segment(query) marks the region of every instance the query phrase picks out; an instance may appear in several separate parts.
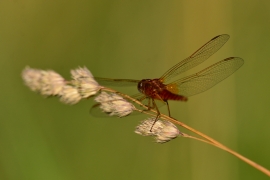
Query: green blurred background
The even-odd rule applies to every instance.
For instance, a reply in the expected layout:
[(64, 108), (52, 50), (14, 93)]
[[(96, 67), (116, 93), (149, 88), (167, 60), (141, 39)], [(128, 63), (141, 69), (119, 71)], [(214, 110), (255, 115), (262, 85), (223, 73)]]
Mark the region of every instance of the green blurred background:
[[(0, 180), (38, 180), (141, 179), (185, 179), (200, 180), (269, 179), (265, 175), (227, 153), (209, 145), (189, 139), (179, 138), (165, 144), (157, 144), (150, 138), (140, 136), (134, 133), (135, 126), (147, 116), (142, 115), (119, 118), (98, 118), (90, 115), (89, 110), (93, 103), (91, 99), (72, 106), (61, 104), (57, 98), (46, 99), (32, 92), (24, 85), (20, 76), (23, 69), (26, 65), (34, 68), (53, 69), (69, 79), (69, 70), (81, 66), (87, 66), (95, 76), (118, 78), (157, 78), (173, 65), (190, 55), (201, 46), (215, 36), (224, 33), (232, 35), (230, 40), (213, 56), (208, 61), (184, 74), (190, 74), (227, 57), (238, 56), (245, 60), (244, 66), (232, 76), (210, 90), (201, 94), (191, 97), (187, 103), (171, 102), (171, 110), (173, 117), (203, 132), (270, 170), (270, 130), (270, 100), (269, 96), (270, 60), (270, 1), (232, 1), (222, 0), (218, 1), (208, 0), (203, 1), (157, 0), (138, 1), (104, 0), (73, 1), (31, 0), (22, 1), (16, 0), (1, 0), (0, 5), (0, 61), (1, 69), (0, 158)], [(166, 107), (161, 109), (166, 113)], [(182, 132), (189, 132), (181, 128)]]

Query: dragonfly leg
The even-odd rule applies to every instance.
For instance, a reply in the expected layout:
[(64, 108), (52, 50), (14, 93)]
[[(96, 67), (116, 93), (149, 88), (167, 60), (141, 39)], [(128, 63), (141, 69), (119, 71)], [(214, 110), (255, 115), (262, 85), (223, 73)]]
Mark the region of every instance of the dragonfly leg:
[(147, 106), (145, 103), (144, 105), (148, 108), (140, 111), (143, 111), (141, 112), (146, 111), (151, 111), (149, 110), (153, 109), (153, 104), (151, 102), (151, 98), (145, 96), (145, 97), (138, 99), (137, 100), (141, 102), (146, 99), (148, 99), (148, 101)]
[[(141, 110), (141, 112), (146, 111), (151, 111), (149, 110), (153, 109), (153, 105), (151, 104), (151, 100), (152, 99), (148, 98), (147, 97), (148, 101), (147, 105), (144, 105), (148, 108), (146, 109)], [(145, 98), (144, 97), (144, 99), (145, 99)]]
[(150, 132), (152, 132), (152, 129), (155, 124), (160, 116), (160, 112), (153, 98), (152, 101), (153, 108), (155, 108), (157, 112), (157, 115), (154, 121), (154, 122), (151, 127)]
[[(160, 98), (158, 99), (160, 100), (165, 103), (166, 103), (168, 111), (169, 117), (171, 117), (170, 110), (168, 102), (168, 100), (164, 100), (157, 94), (155, 95)], [(156, 108), (158, 111), (157, 105)]]
[(148, 98), (148, 107), (147, 105), (148, 109), (147, 108), (148, 112), (153, 106), (153, 102), (151, 105), (151, 100), (152, 99)]
[(167, 99), (165, 102), (167, 106), (169, 117), (171, 117), (169, 105)]

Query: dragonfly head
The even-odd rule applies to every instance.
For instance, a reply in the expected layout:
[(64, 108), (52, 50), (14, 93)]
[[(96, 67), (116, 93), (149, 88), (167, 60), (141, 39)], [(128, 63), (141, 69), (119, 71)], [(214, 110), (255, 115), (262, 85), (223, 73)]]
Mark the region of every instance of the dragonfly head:
[(145, 92), (145, 88), (146, 90), (147, 84), (152, 80), (148, 79), (144, 79), (140, 81), (137, 86), (138, 91), (144, 94)]

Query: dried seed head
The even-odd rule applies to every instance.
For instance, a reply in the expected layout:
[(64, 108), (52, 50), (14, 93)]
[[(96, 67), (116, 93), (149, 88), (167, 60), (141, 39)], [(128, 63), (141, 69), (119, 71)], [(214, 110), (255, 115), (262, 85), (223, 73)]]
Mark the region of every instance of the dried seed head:
[(71, 81), (71, 84), (78, 88), (78, 92), (79, 92), (82, 98), (87, 98), (94, 95), (99, 91), (101, 87), (95, 80), (93, 76), (89, 70), (86, 67), (82, 68), (78, 68), (74, 70), (71, 70), (72, 78), (75, 80)]
[(72, 104), (70, 105), (78, 103), (81, 99), (81, 97), (80, 93), (79, 93), (77, 88), (72, 86), (67, 85), (63, 87), (60, 99), (60, 101), (66, 104)]
[(84, 78), (93, 77), (92, 73), (85, 67), (81, 68), (80, 66), (79, 68), (72, 70), (71, 71), (72, 78), (76, 80), (82, 78)]
[(65, 82), (64, 78), (55, 72), (51, 70), (46, 70), (48, 71), (43, 70), (35, 69), (28, 67), (27, 67), (23, 70), (22, 75), (22, 77), (26, 85), (33, 91), (41, 93), (42, 95), (49, 96), (61, 95), (62, 90), (63, 86), (64, 88)]
[[(181, 134), (181, 133), (176, 126), (172, 123), (168, 121), (159, 120), (155, 122), (155, 118), (148, 118), (140, 123), (136, 128), (135, 133), (136, 133), (143, 136), (155, 136), (155, 139), (157, 143), (164, 143), (169, 141), (175, 138)], [(151, 128), (152, 126), (152, 130)]]
[(110, 115), (110, 116), (114, 116), (123, 117), (129, 115), (135, 108), (132, 104), (127, 101), (122, 97), (114, 93), (110, 93), (102, 92), (94, 100), (100, 104), (99, 106), (102, 110), (104, 112)]
[(43, 75), (41, 79), (41, 84), (43, 85), (40, 92), (41, 92), (41, 94), (46, 96), (55, 95), (61, 95), (62, 90), (65, 85), (65, 81), (64, 78), (55, 72), (51, 70), (47, 70), (49, 71), (43, 71), (42, 73)]
[(42, 76), (42, 70), (34, 69), (31, 68), (27, 66), (22, 72), (22, 78), (24, 81), (25, 85), (27, 85), (32, 91), (39, 92), (41, 88), (41, 85), (40, 80)]

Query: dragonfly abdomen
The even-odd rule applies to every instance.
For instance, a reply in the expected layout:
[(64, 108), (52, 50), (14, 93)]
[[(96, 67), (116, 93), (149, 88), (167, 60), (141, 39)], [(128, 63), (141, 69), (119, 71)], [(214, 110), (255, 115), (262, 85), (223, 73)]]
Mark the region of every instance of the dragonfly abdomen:
[(158, 95), (160, 98), (156, 98), (156, 99), (160, 99), (161, 98), (161, 99), (165, 101), (170, 100), (183, 101), (187, 101), (188, 98), (184, 96), (176, 94), (173, 93), (169, 91), (164, 89), (163, 91), (162, 89), (162, 91), (158, 93)]

